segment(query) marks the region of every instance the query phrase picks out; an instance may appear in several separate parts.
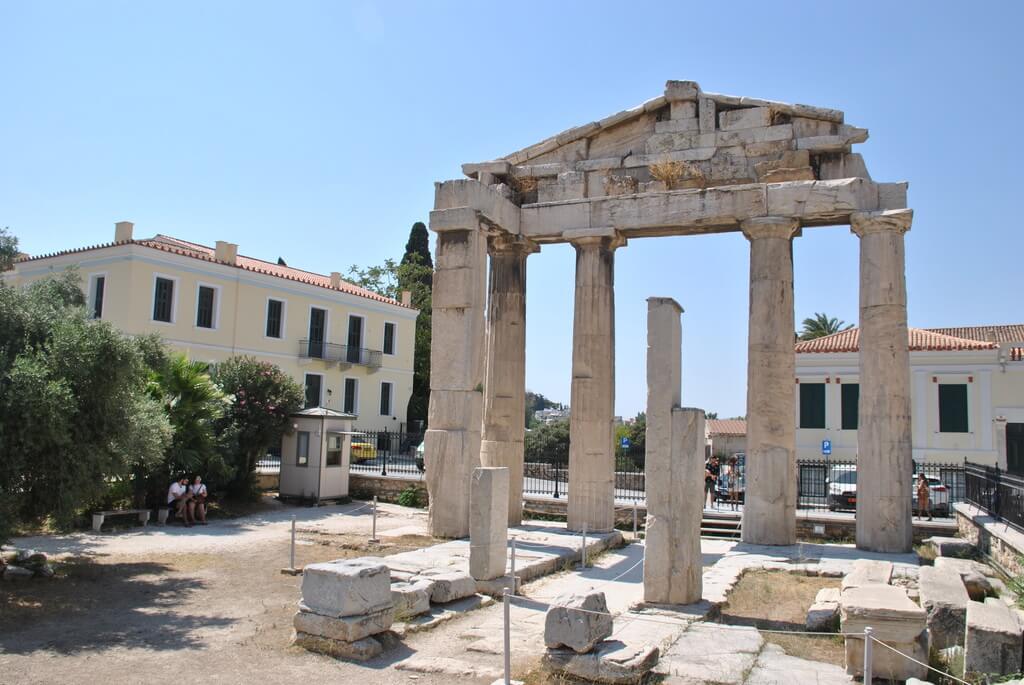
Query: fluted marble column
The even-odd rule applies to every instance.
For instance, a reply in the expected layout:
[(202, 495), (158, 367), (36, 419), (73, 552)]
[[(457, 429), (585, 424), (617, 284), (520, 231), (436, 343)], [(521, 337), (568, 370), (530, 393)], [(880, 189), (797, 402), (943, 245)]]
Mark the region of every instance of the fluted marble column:
[(506, 234), (499, 234), (489, 239), (490, 262), (488, 312), (486, 323), (487, 353), (485, 368), (481, 461), (482, 467), (503, 467), (509, 469), (508, 506), (508, 524), (513, 526), (521, 524), (522, 512), (525, 415), (525, 326), (526, 304), (526, 257), (540, 248), (534, 242)]
[(487, 237), (477, 221), (467, 218), (465, 226), (437, 228), (432, 221), (431, 228), (437, 232), (437, 239), (432, 299), (431, 388), (428, 413), (429, 427), (425, 436), (425, 454), (426, 478), (429, 495), (429, 530), (432, 536), (453, 538), (469, 536), (470, 485), (474, 469), (480, 465), (482, 390), (484, 370), (484, 323), (486, 255)]
[(858, 548), (882, 552), (910, 552), (912, 545), (912, 451), (910, 377), (906, 300), (904, 234), (910, 229), (913, 212), (909, 209), (853, 213), (850, 228), (860, 239), (860, 321), (859, 340), (860, 388), (858, 430), (856, 539)]
[(585, 529), (596, 532), (610, 531), (614, 525), (614, 345), (614, 250), (625, 243), (614, 231), (599, 229), (573, 232), (568, 236), (576, 250), (576, 272), (571, 395), (568, 515), (568, 529), (576, 531)]
[(745, 469), (745, 501), (742, 519), (742, 541), (755, 544), (788, 545), (796, 542), (795, 380), (792, 238), (799, 233), (798, 221), (787, 217), (760, 217), (744, 221), (741, 227), (750, 244), (750, 294), (748, 340), (747, 425), (747, 447)]

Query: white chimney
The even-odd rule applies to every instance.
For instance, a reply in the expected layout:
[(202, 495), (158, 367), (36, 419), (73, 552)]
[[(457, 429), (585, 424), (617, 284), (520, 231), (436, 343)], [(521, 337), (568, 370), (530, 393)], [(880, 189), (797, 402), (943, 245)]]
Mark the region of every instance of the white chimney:
[(331, 287), (335, 289), (340, 289), (341, 283), (341, 272), (331, 272), (330, 277), (331, 283)]
[(118, 243), (125, 242), (129, 242), (133, 240), (133, 222), (125, 221), (115, 222), (115, 234), (114, 241)]
[(220, 262), (231, 265), (237, 265), (237, 252), (238, 248), (237, 244), (217, 240), (215, 247), (215, 259)]
[(411, 291), (407, 290), (402, 290), (400, 296), (400, 301), (402, 305), (407, 307), (411, 307), (411, 299), (412, 295)]

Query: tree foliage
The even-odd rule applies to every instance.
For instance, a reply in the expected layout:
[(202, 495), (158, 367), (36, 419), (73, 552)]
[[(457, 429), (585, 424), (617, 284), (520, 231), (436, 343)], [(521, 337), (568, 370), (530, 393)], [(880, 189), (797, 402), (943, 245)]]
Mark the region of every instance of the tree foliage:
[(798, 335), (799, 339), (804, 341), (819, 338), (852, 328), (853, 324), (846, 324), (845, 322), (834, 317), (829, 317), (824, 313), (815, 313), (813, 317), (804, 319), (802, 323), (802, 328)]
[(525, 461), (536, 463), (546, 463), (567, 464), (569, 453), (569, 421), (558, 421), (548, 424), (541, 424), (526, 433), (524, 449), (525, 453)]
[(171, 425), (158, 403), (147, 393), (148, 369), (137, 342), (87, 314), (77, 273), (67, 272), (19, 289), (0, 285), (0, 456), (0, 539), (9, 532), (9, 527), (16, 519), (48, 515), (58, 526), (70, 525), (78, 511), (103, 497), (113, 482), (129, 479), (136, 464), (149, 466), (160, 461), (172, 435)]
[(218, 423), (218, 432), (231, 438), (224, 447), (226, 461), (232, 475), (227, 489), (233, 494), (248, 497), (255, 493), (254, 469), (257, 461), (264, 456), (271, 447), (278, 445), (289, 427), (290, 415), (303, 407), (304, 389), (277, 366), (248, 357), (233, 357), (215, 367), (213, 379), (230, 400), (229, 407)]
[(525, 427), (530, 428), (538, 424), (535, 414), (538, 411), (550, 408), (563, 408), (562, 404), (550, 400), (540, 393), (535, 393), (526, 389), (525, 398)]
[(621, 454), (625, 452), (621, 447), (621, 438), (626, 437), (630, 440), (631, 446), (629, 451), (634, 454), (643, 454), (645, 449), (646, 431), (646, 412), (639, 412), (631, 422), (623, 423), (616, 428), (615, 441), (616, 449), (617, 453)]
[(18, 242), (17, 238), (9, 233), (9, 227), (0, 228), (0, 272), (5, 271), (11, 268), (15, 259), (19, 253), (18, 248)]

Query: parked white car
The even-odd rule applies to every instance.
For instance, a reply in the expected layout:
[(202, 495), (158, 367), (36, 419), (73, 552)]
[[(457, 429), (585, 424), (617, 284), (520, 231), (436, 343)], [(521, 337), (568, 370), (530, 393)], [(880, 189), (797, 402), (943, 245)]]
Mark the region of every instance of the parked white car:
[[(855, 509), (857, 498), (857, 474), (855, 469), (838, 469), (832, 473), (828, 486), (828, 508), (832, 511), (843, 509)], [(929, 489), (929, 505), (933, 515), (948, 516), (950, 509), (950, 495), (947, 487), (936, 477), (926, 476)], [(917, 482), (918, 478), (916, 473), (912, 483), (912, 508), (914, 512), (918, 513)]]

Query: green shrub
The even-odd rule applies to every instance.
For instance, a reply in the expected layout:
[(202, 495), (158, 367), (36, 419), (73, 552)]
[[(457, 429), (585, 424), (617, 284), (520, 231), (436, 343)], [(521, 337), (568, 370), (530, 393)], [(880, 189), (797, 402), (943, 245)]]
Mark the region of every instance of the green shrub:
[(418, 508), (422, 506), (419, 489), (410, 485), (400, 493), (397, 500), (399, 505), (407, 507), (411, 507)]

